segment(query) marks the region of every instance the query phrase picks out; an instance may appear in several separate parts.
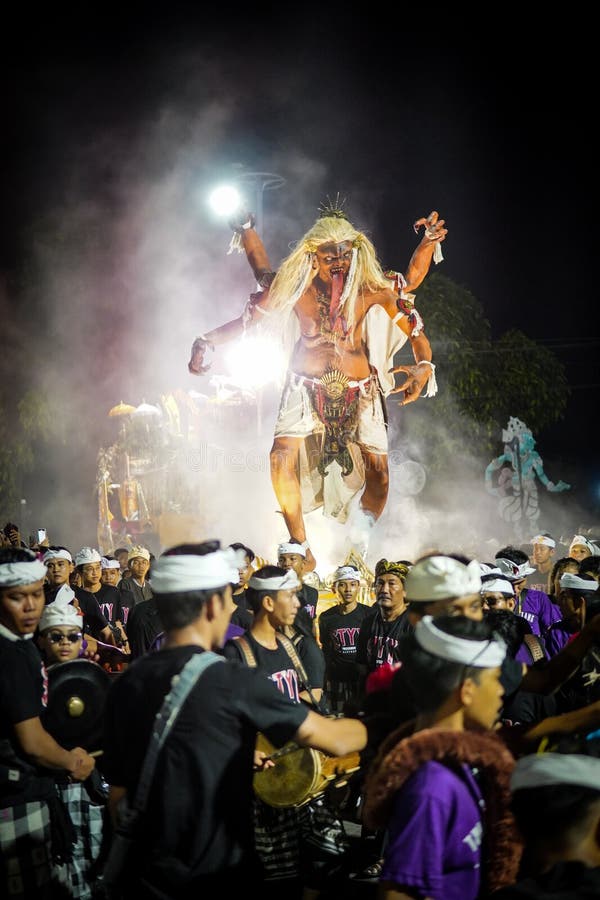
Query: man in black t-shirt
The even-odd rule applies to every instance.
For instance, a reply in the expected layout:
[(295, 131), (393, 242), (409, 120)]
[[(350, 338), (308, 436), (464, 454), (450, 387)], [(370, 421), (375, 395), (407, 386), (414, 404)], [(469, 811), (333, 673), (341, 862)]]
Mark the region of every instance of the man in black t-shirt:
[(44, 587), (46, 598), (46, 604), (54, 601), (59, 590), (64, 586), (70, 586), (70, 580), (74, 567), (73, 560), (70, 552), (67, 548), (56, 545), (48, 547), (43, 556), (42, 560), (47, 569)]
[[(176, 897), (180, 900), (248, 893), (262, 886), (262, 873), (255, 853), (253, 823), (253, 766), (268, 765), (264, 754), (254, 753), (259, 730), (277, 747), (291, 740), (330, 753), (360, 751), (367, 740), (364, 726), (356, 720), (331, 720), (285, 698), (262, 672), (222, 659), (205, 669), (183, 705), (162, 746), (140, 830), (127, 863), (125, 888), (128, 896)], [(221, 648), (232, 611), (231, 584), (237, 582), (238, 559), (233, 549), (221, 550), (219, 541), (173, 547), (153, 563), (152, 578), (154, 597), (166, 636), (162, 649), (143, 655), (112, 683), (106, 704), (103, 770), (110, 785), (109, 805), (115, 817), (121, 797), (133, 801), (156, 717), (174, 678), (194, 654)]]
[[(298, 648), (298, 656), (302, 656), (300, 664), (309, 673), (309, 690), (294, 655), (293, 646), (285, 636), (285, 630), (293, 626), (299, 607), (297, 592), (301, 582), (293, 569), (267, 565), (258, 569), (249, 581), (248, 598), (254, 613), (252, 627), (240, 638), (235, 638), (225, 643), (224, 652), (228, 658), (239, 660), (265, 674), (292, 704), (319, 702), (322, 694), (322, 679), (316, 687), (312, 682), (314, 677), (313, 658), (305, 652), (314, 646), (322, 659), (322, 652), (311, 635), (306, 635)], [(257, 796), (254, 805), (254, 822), (257, 851), (264, 867), (266, 883), (262, 891), (263, 898), (286, 896), (292, 900), (301, 895), (303, 887), (303, 864), (304, 848), (303, 833), (308, 826), (310, 811), (307, 806), (273, 808)], [(285, 798), (280, 795), (282, 805)]]
[(96, 549), (89, 547), (84, 547), (76, 554), (74, 562), (76, 570), (81, 580), (81, 587), (75, 588), (75, 596), (77, 603), (83, 614), (84, 624), (84, 631), (97, 640), (117, 647), (117, 640), (109, 616), (115, 617), (119, 608), (119, 593), (118, 589), (101, 581), (101, 555)]
[(321, 613), (318, 620), (320, 640), (326, 663), (326, 689), (330, 706), (334, 712), (343, 712), (346, 704), (358, 700), (360, 671), (356, 661), (358, 635), (362, 624), (369, 613), (370, 607), (358, 601), (357, 597), (360, 586), (360, 572), (352, 566), (347, 565), (337, 568), (333, 582), (333, 588), (339, 598), (338, 603)]
[(403, 561), (390, 561), (383, 558), (378, 561), (375, 570), (375, 586), (376, 601), (361, 625), (357, 643), (357, 662), (361, 668), (363, 679), (380, 666), (394, 663), (398, 658), (397, 652), (400, 638), (412, 629), (407, 613), (407, 607), (405, 588), (405, 580), (409, 570), (409, 564)]
[(492, 894), (500, 900), (587, 900), (600, 897), (600, 765), (597, 742), (585, 741), (581, 749), (525, 755), (518, 759), (511, 777), (512, 809), (524, 846), (524, 850), (517, 882)]
[[(121, 606), (129, 612), (136, 605), (149, 599), (154, 595), (148, 578), (151, 562), (151, 556), (149, 550), (141, 545), (134, 545), (128, 553), (128, 566), (131, 572), (130, 577), (121, 579), (118, 588), (121, 599)], [(126, 628), (126, 621), (127, 613), (124, 613), (125, 617), (124, 625)]]
[(128, 644), (132, 660), (136, 659), (149, 651), (163, 629), (155, 598), (152, 597), (135, 605), (129, 614), (127, 630)]
[(301, 606), (297, 613), (295, 623), (304, 631), (309, 630), (314, 636), (319, 594), (317, 589), (308, 584), (304, 583), (303, 578), (306, 566), (306, 556), (307, 550), (304, 544), (291, 539), (289, 542), (279, 543), (277, 552), (278, 560), (277, 565), (286, 570), (292, 569), (298, 577), (300, 585), (296, 593)]
[(252, 623), (253, 617), (253, 613), (248, 603), (246, 595), (249, 580), (254, 571), (253, 563), (255, 559), (255, 553), (251, 548), (240, 542), (235, 542), (229, 545), (234, 551), (240, 551), (240, 557), (243, 557), (238, 570), (238, 580), (232, 589), (233, 593), (232, 595), (235, 608), (231, 618), (231, 623), (236, 625), (245, 630), (249, 629)]

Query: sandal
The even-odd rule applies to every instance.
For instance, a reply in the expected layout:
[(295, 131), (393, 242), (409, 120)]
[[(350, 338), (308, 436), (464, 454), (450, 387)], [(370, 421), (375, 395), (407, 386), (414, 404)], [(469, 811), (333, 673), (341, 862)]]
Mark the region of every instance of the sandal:
[(354, 875), (354, 878), (360, 880), (365, 879), (379, 879), (381, 875), (383, 864), (383, 859), (381, 859), (373, 863), (372, 863), (359, 872)]

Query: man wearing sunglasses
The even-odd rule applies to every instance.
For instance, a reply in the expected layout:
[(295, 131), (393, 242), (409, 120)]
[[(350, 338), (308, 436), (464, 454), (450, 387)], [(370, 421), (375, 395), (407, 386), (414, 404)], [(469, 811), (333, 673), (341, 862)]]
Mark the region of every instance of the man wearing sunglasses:
[(83, 643), (82, 618), (72, 604), (55, 601), (45, 607), (40, 620), (37, 642), (47, 667), (57, 663), (62, 663), (79, 658)]
[[(73, 823), (75, 835), (71, 856), (61, 869), (61, 882), (71, 886), (72, 894), (80, 900), (92, 900), (91, 873), (100, 853), (107, 795), (107, 788), (103, 785), (102, 776), (96, 767), (89, 780), (84, 783), (75, 782), (61, 773), (55, 773), (56, 789)], [(37, 643), (49, 672), (57, 665), (79, 659), (83, 644), (82, 615), (69, 601), (67, 596), (58, 599), (44, 607), (38, 630)], [(85, 677), (84, 672), (87, 666), (97, 667), (97, 662), (84, 658), (75, 665), (83, 667), (80, 677)], [(55, 700), (52, 681), (50, 681), (49, 702), (49, 715), (53, 716)]]
[(514, 590), (512, 585), (509, 580), (493, 573), (488, 575), (482, 575), (481, 595), (484, 613), (490, 610), (495, 610), (500, 609), (514, 612), (516, 600)]

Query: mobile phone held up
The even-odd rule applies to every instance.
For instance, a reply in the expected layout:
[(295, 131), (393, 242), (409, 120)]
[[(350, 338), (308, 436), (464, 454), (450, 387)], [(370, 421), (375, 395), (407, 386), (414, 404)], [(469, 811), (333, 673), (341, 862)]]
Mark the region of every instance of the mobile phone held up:
[(46, 529), (38, 529), (37, 532), (37, 542), (40, 543), (46, 540), (47, 534)]

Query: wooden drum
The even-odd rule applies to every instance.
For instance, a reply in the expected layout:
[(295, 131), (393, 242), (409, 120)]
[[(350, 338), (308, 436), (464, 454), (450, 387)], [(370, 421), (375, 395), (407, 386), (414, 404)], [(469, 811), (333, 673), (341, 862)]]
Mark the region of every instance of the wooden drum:
[(257, 737), (256, 749), (264, 752), (275, 760), (275, 766), (255, 772), (253, 780), (254, 791), (259, 798), (268, 805), (279, 808), (300, 807), (323, 794), (329, 785), (340, 787), (346, 784), (349, 776), (360, 768), (360, 754), (356, 752), (339, 757), (333, 757), (312, 748), (301, 747), (290, 741), (278, 750), (260, 733)]

